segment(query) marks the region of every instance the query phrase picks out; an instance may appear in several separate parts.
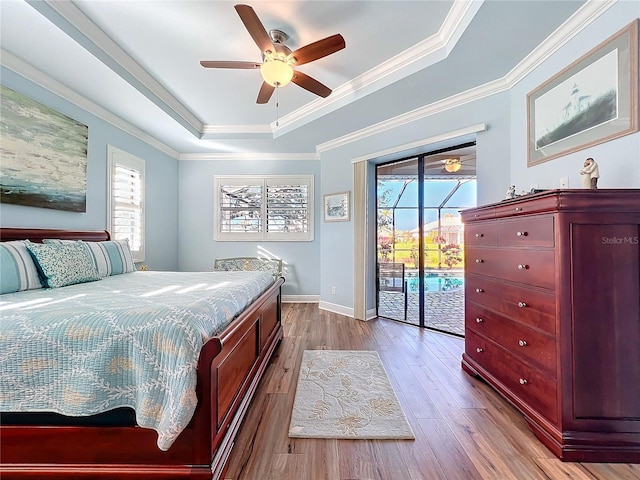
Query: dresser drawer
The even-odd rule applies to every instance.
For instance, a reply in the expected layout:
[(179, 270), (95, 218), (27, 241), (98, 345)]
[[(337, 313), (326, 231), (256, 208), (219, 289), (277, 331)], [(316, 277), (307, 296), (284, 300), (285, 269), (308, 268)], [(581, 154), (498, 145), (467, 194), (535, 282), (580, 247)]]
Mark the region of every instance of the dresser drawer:
[(498, 245), (505, 246), (544, 247), (554, 247), (554, 217), (551, 215), (542, 215), (540, 216), (530, 216), (519, 218), (514, 218), (495, 223)]
[(466, 328), (483, 335), (494, 341), (520, 358), (525, 362), (538, 368), (551, 379), (556, 379), (556, 342), (554, 337), (507, 318), (472, 302), (467, 302), (465, 308)]
[(529, 196), (510, 201), (507, 201), (500, 205), (496, 205), (494, 212), (496, 218), (518, 216), (544, 212), (544, 213), (555, 210), (558, 204), (558, 199), (553, 195), (547, 196)]
[(465, 226), (465, 245), (498, 246), (498, 239), (497, 228), (499, 224), (494, 222), (476, 222)]
[(492, 277), (544, 288), (551, 289), (555, 288), (555, 272), (554, 263), (555, 254), (553, 250), (536, 250), (465, 247), (465, 267), (467, 272), (485, 275)]
[(521, 322), (555, 335), (556, 315), (555, 295), (537, 290), (526, 288), (471, 274), (466, 274), (465, 279), (465, 299), (511, 318), (516, 318)]
[(460, 212), (462, 219), (464, 223), (468, 223), (473, 222), (478, 220), (491, 219), (495, 218), (495, 208), (491, 207), (484, 208), (472, 209), (464, 210)]
[(494, 343), (471, 331), (467, 330), (465, 338), (465, 353), (489, 372), (519, 399), (554, 423), (557, 423), (557, 383), (546, 376), (542, 372), (523, 363), (516, 357), (510, 354)]

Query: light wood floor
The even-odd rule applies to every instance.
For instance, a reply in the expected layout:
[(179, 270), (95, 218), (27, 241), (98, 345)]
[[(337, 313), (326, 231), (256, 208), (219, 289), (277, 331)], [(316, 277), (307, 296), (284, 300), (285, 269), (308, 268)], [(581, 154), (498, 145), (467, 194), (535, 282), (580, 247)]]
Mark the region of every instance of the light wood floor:
[[(563, 463), (554, 457), (534, 436), (519, 413), (489, 387), (461, 371), (460, 360), (464, 345), (463, 340), (383, 319), (364, 322), (319, 310), (316, 304), (285, 304), (283, 308), (284, 338), (258, 390), (236, 440), (225, 479), (232, 480), (356, 480), (373, 479), (388, 480), (441, 479), (452, 480), (495, 479), (500, 480), (557, 479), (599, 480), (640, 479), (640, 465)], [(288, 439), (288, 429), (302, 353), (306, 349), (377, 350), (416, 435), (416, 441), (395, 441)]]

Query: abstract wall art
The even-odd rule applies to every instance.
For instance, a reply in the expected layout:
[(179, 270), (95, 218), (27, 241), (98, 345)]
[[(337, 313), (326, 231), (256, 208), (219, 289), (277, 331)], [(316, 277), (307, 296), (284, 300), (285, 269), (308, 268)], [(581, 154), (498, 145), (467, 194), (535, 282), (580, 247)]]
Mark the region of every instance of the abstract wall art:
[(0, 86), (0, 202), (5, 203), (76, 212), (86, 212), (86, 195), (88, 127), (5, 86)]

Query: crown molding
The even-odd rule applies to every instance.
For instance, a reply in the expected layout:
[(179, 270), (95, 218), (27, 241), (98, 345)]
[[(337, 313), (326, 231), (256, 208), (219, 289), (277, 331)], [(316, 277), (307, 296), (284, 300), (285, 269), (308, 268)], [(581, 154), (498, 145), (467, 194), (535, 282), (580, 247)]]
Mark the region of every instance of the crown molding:
[(503, 77), (416, 109), (318, 145), (315, 150), (320, 153), (372, 136), (447, 110), (458, 107), (507, 90), (514, 86), (564, 45), (576, 35), (617, 2), (617, 0), (589, 0), (559, 27), (544, 41)]
[(133, 136), (173, 158), (178, 159), (180, 154), (165, 144), (141, 130), (135, 126), (81, 95), (29, 64), (4, 49), (0, 49), (0, 64), (19, 75), (95, 116)]
[(167, 90), (136, 61), (129, 55), (112, 39), (69, 0), (26, 0), (30, 5), (133, 87), (196, 137), (200, 137), (203, 127), (202, 122), (174, 96)]
[(549, 58), (601, 15), (616, 3), (619, 0), (587, 0), (587, 2), (562, 24), (537, 47), (519, 63), (504, 77), (510, 87), (515, 85)]
[(353, 80), (337, 88), (328, 99), (318, 99), (298, 109), (280, 120), (279, 125), (234, 125), (222, 126), (204, 125), (199, 119), (69, 0), (26, 0), (29, 4), (81, 45), (143, 95), (196, 137), (203, 139), (242, 138), (276, 138), (315, 120), (352, 102), (439, 61), (446, 57), (462, 34), (482, 4), (484, 0), (464, 0), (454, 2), (439, 32)]
[(363, 97), (442, 60), (447, 57), (485, 0), (465, 0), (454, 2), (438, 32), (381, 64), (333, 90), (332, 94), (325, 99), (319, 98), (283, 117), (279, 121), (279, 127), (272, 123), (273, 135), (276, 138), (319, 118)]
[(235, 160), (233, 161), (252, 160), (257, 160), (261, 161), (274, 160), (315, 161), (319, 161), (319, 156), (314, 153), (305, 153), (251, 152), (234, 152), (230, 153), (184, 153), (179, 156), (179, 160), (206, 161), (214, 160), (221, 161)]
[(417, 149), (422, 148), (426, 145), (437, 143), (478, 133), (479, 132), (487, 130), (487, 127), (485, 123), (481, 123), (469, 127), (449, 132), (423, 139), (407, 144), (397, 146), (371, 153), (352, 159), (353, 164), (383, 157)]
[(253, 125), (205, 125), (201, 136), (201, 140), (232, 139), (269, 139), (273, 138), (273, 132), (271, 126), (262, 124), (257, 124)]
[[(318, 145), (315, 154), (303, 153), (179, 153), (133, 125), (63, 85), (7, 51), (1, 49), (1, 64), (9, 69), (170, 156), (182, 160), (318, 160), (321, 153), (441, 112), (466, 104), (511, 88), (525, 77), (612, 6), (618, 0), (589, 0), (524, 59), (502, 78), (471, 89)], [(455, 1), (441, 31), (383, 64), (387, 77), (381, 80), (389, 83), (377, 85), (372, 77), (374, 70), (367, 72), (357, 79), (336, 89), (330, 97), (312, 102), (280, 119), (280, 127), (273, 125), (203, 125), (194, 116), (188, 130), (203, 139), (238, 138), (275, 138), (372, 92), (371, 88), (381, 88), (396, 80), (392, 75), (401, 75), (403, 71), (399, 56), (415, 65), (420, 62), (435, 63), (436, 56), (448, 54), (481, 5), (481, 1)], [(128, 55), (69, 1), (26, 1), (71, 36), (70, 30), (78, 29), (73, 38), (83, 46), (89, 40), (108, 58), (110, 50), (97, 45), (98, 40), (113, 44), (115, 57), (120, 58), (118, 50), (128, 58)], [(147, 78), (164, 90), (143, 68), (129, 57), (132, 62), (142, 71), (141, 76)], [(84, 24), (83, 29), (93, 31), (93, 40), (75, 24)], [(361, 82), (363, 86), (357, 89), (347, 86)], [(167, 108), (177, 114), (166, 102)], [(182, 105), (188, 117), (190, 112)], [(381, 72), (375, 68), (376, 76)], [(178, 101), (167, 92), (171, 99)]]
[(392, 118), (350, 133), (327, 142), (320, 144), (316, 147), (316, 151), (320, 153), (337, 148), (362, 139), (388, 131), (406, 124), (411, 123), (429, 116), (449, 110), (503, 91), (508, 89), (509, 86), (504, 79), (499, 79), (480, 86), (438, 101)]

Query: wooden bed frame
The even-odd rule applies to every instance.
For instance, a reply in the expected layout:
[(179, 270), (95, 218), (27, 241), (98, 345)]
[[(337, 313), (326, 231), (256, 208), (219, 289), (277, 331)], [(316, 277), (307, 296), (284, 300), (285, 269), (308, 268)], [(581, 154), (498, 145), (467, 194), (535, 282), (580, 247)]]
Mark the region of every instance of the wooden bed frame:
[[(173, 478), (216, 479), (222, 477), (235, 437), (261, 378), (282, 337), (280, 288), (284, 280), (280, 278), (235, 319), (220, 335), (213, 338), (204, 345), (199, 359), (197, 392), (198, 404), (190, 424), (179, 436), (169, 450), (164, 452), (157, 448), (157, 433), (153, 430), (135, 426), (125, 427), (101, 426), (22, 426), (0, 425), (0, 475), (1, 479), (20, 478), (84, 478), (117, 480), (126, 478), (165, 479)], [(39, 243), (45, 238), (78, 239), (89, 241), (102, 241), (110, 239), (107, 231), (76, 231), (44, 229), (0, 228), (0, 241), (26, 239)]]

